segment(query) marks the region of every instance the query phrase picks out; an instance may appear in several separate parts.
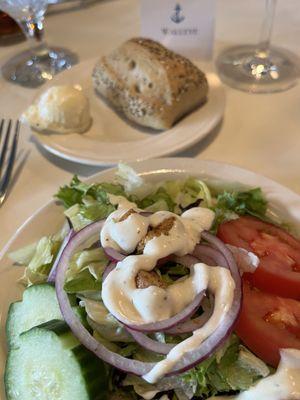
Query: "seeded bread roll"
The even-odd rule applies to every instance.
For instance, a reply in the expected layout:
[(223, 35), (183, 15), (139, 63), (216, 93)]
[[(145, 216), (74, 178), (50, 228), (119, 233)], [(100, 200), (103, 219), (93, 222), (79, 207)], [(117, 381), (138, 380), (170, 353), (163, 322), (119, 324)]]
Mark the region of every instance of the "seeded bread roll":
[(193, 110), (205, 101), (208, 91), (208, 84), (204, 73), (200, 70), (188, 59), (169, 50), (159, 43), (149, 39), (139, 38), (133, 38), (123, 44), (109, 55), (101, 58), (97, 63), (93, 72), (93, 81), (95, 90), (103, 96), (116, 108), (124, 113), (128, 119), (141, 125), (160, 130), (168, 129), (180, 118)]

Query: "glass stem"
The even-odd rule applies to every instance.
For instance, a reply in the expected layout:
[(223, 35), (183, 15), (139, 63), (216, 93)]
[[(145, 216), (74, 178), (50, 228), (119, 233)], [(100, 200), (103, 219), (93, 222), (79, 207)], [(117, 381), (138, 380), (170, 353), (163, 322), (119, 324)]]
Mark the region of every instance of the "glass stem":
[(38, 18), (34, 17), (21, 22), (22, 28), (30, 44), (30, 47), (34, 55), (38, 57), (41, 57), (49, 54), (49, 50), (44, 38), (44, 16)]
[(260, 39), (258, 46), (257, 53), (258, 53), (260, 57), (267, 57), (269, 53), (270, 48), (270, 44), (273, 27), (273, 25), (277, 0), (266, 0), (264, 18), (261, 30)]

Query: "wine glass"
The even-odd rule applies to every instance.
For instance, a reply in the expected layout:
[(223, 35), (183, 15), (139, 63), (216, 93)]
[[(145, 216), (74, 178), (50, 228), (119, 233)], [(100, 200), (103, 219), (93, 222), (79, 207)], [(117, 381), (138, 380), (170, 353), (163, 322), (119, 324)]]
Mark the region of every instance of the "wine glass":
[(4, 76), (9, 79), (15, 82), (25, 86), (35, 87), (53, 78), (54, 75), (66, 69), (68, 69), (77, 62), (77, 57), (72, 53), (64, 49), (59, 48), (48, 47), (44, 39), (44, 18), (48, 3), (48, 0), (0, 0), (0, 9), (11, 16), (19, 24), (31, 45), (31, 49), (19, 55), (8, 61), (4, 67), (5, 71)]
[(225, 49), (218, 57), (216, 61), (217, 70), (222, 80), (230, 86), (240, 90), (256, 93), (267, 93), (283, 91), (293, 87), (297, 82), (299, 75), (299, 61), (294, 54), (286, 50), (272, 46), (270, 44), (275, 12), (277, 0), (266, 0), (265, 14), (261, 32), (261, 37), (258, 45), (242, 45)]

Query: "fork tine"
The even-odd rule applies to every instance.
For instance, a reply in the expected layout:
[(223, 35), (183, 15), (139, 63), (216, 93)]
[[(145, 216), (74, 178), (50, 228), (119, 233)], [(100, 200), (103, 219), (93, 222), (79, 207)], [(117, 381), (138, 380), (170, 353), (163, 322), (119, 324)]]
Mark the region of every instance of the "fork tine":
[(1, 138), (4, 125), (5, 120), (3, 119), (1, 120), (0, 129), (0, 140), (1, 142)]
[(3, 203), (7, 190), (10, 180), (11, 175), (13, 168), (14, 163), (17, 150), (18, 139), (19, 137), (20, 124), (19, 119), (16, 124), (12, 145), (7, 164), (5, 171), (3, 175), (3, 179), (0, 185), (0, 204)]
[[(7, 151), (8, 144), (11, 130), (12, 120), (10, 119), (8, 124), (6, 134), (4, 140), (3, 146), (0, 155), (0, 178), (5, 159)], [(4, 124), (3, 119), (1, 123), (1, 128), (3, 128)]]

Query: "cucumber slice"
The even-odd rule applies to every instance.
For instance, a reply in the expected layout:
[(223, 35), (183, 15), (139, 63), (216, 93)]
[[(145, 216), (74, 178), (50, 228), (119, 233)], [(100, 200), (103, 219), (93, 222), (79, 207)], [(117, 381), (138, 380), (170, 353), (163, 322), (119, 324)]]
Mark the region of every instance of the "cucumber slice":
[(6, 334), (9, 346), (10, 347), (14, 347), (18, 346), (19, 336), (21, 333), (26, 331), (35, 326), (53, 319), (63, 320), (57, 299), (55, 289), (51, 284), (39, 284), (28, 287), (23, 294), (23, 301), (16, 302), (11, 304), (8, 313), (6, 325)]
[[(54, 286), (50, 284), (45, 283), (28, 287), (23, 294), (23, 300), (11, 304), (8, 313), (6, 325), (6, 334), (9, 347), (18, 347), (19, 335), (24, 332), (36, 326), (54, 319), (63, 320), (57, 299)], [(73, 310), (83, 325), (87, 326), (86, 315), (85, 309), (76, 305), (76, 296), (72, 296), (71, 300), (73, 305)]]
[(101, 400), (106, 398), (108, 382), (108, 371), (104, 363), (93, 354), (83, 347), (72, 334), (67, 325), (61, 321), (50, 321), (21, 334), (19, 338), (19, 347), (9, 350), (4, 379), (7, 400)]

